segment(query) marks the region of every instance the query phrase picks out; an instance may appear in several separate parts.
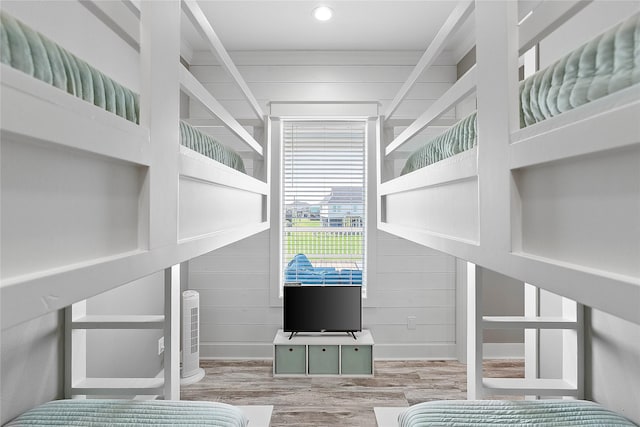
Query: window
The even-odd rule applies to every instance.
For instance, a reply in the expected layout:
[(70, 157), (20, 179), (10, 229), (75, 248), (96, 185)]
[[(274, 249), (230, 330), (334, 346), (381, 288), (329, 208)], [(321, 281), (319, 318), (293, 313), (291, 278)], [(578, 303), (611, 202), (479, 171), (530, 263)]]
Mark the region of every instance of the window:
[(366, 286), (365, 246), (366, 200), (366, 121), (298, 121), (283, 121), (282, 160), (282, 229), (281, 252), (283, 282), (300, 282), (308, 284), (352, 284)]

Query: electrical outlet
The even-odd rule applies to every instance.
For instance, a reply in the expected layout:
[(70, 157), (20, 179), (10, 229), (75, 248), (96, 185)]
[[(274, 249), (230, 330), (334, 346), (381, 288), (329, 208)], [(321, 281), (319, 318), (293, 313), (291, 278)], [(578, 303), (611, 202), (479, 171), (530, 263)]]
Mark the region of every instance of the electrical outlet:
[(164, 336), (162, 336), (158, 341), (158, 355), (161, 355), (164, 351)]
[(416, 328), (416, 316), (408, 316), (407, 319), (407, 328), (410, 330), (415, 330)]

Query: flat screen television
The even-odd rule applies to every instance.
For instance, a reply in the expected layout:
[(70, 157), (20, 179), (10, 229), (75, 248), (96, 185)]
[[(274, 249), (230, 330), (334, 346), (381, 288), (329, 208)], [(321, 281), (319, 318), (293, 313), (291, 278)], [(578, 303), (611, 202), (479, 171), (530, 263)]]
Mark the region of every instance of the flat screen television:
[(329, 285), (325, 286), (305, 285), (284, 285), (283, 314), (283, 331), (290, 334), (289, 339), (297, 332), (343, 332), (350, 333), (355, 338), (354, 332), (362, 331), (362, 309), (361, 286), (355, 285)]

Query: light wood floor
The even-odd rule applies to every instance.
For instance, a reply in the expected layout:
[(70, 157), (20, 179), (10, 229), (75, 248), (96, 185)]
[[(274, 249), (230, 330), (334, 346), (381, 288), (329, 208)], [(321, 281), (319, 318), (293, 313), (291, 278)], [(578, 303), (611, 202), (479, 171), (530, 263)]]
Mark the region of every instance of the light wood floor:
[[(183, 387), (180, 396), (185, 400), (205, 400), (218, 401), (236, 405), (274, 405), (270, 426), (294, 425), (299, 426), (376, 426), (373, 408), (377, 406), (407, 406), (424, 401), (444, 399), (466, 399), (466, 365), (453, 361), (375, 361), (374, 377), (368, 378), (322, 377), (286, 378), (274, 378), (272, 374), (272, 364), (271, 360), (243, 361), (203, 360), (200, 365), (206, 370), (206, 377), (197, 384)], [(485, 377), (524, 377), (524, 366), (522, 361), (504, 360), (485, 361)]]

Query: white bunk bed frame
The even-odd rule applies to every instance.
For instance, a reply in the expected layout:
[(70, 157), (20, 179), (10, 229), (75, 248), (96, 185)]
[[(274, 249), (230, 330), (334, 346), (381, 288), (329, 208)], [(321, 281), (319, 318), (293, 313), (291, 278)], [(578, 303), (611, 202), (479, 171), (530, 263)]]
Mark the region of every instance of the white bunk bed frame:
[[(640, 135), (637, 119), (640, 115), (640, 91), (636, 85), (532, 126), (520, 130), (517, 103), (517, 72), (519, 57), (587, 5), (588, 1), (542, 2), (528, 19), (517, 25), (517, 2), (489, 2), (464, 0), (458, 4), (386, 112), (378, 120), (378, 228), (382, 230), (452, 255), (636, 323), (640, 323)], [(440, 98), (392, 141), (382, 140), (389, 133), (384, 126), (421, 73), (440, 53), (447, 39), (472, 11), (475, 15), (477, 63)], [(383, 182), (384, 159), (459, 102), (475, 92), (479, 112), (477, 122), (478, 144), (472, 149), (400, 177)], [(609, 204), (609, 209), (598, 209), (604, 203)]]
[[(173, 354), (176, 368), (178, 363), (179, 339), (171, 340), (171, 336), (179, 337), (179, 283), (170, 279), (171, 267), (269, 228), (269, 171), (270, 121), (262, 111), (195, 1), (140, 2), (140, 9), (131, 2), (124, 2), (129, 16), (122, 20), (122, 7), (106, 2), (91, 2), (89, 7), (109, 27), (122, 23), (115, 32), (132, 45), (139, 44), (141, 64), (140, 126), (128, 121), (3, 64), (1, 70), (2, 107), (1, 124), (2, 150), (2, 231), (1, 324), (3, 329), (84, 300), (90, 297), (158, 271), (166, 270), (165, 354)], [(263, 143), (258, 143), (179, 62), (181, 6), (242, 90), (265, 129)], [(179, 89), (198, 101), (265, 162), (265, 180), (253, 178), (181, 146), (179, 135)]]

